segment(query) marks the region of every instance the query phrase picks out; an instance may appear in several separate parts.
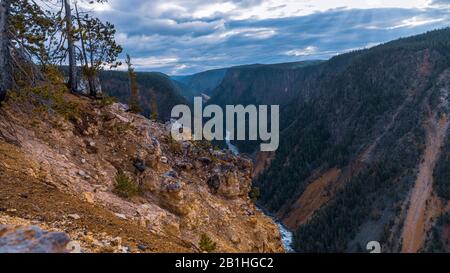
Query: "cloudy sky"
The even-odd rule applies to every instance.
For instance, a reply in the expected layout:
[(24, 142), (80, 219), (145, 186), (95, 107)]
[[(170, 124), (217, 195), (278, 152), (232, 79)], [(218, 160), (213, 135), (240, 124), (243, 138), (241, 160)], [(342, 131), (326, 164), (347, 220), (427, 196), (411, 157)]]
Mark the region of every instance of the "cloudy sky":
[(115, 24), (118, 31), (117, 40), (132, 57), (135, 65), (141, 71), (158, 71), (173, 75), (190, 74), (210, 69), (252, 63), (272, 63), (296, 61), (308, 59), (327, 59), (337, 54), (354, 49), (368, 47), (401, 37), (417, 34), (429, 30), (450, 26), (450, 0), (266, 0), (109, 0), (108, 4), (96, 5), (92, 8), (98, 16)]

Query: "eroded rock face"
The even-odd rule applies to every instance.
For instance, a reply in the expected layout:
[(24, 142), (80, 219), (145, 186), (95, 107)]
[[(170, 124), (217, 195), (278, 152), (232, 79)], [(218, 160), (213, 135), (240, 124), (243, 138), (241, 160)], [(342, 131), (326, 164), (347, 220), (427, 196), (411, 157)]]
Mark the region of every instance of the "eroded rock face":
[(57, 232), (46, 232), (35, 226), (19, 227), (0, 225), (0, 253), (64, 253), (68, 252), (66, 247), (70, 240), (68, 234)]
[(212, 194), (216, 194), (230, 199), (241, 197), (239, 198), (245, 198), (249, 191), (250, 190), (251, 178), (248, 174), (247, 168), (244, 168), (244, 171), (241, 170), (241, 165), (236, 165), (228, 163), (224, 163), (215, 167), (213, 170), (213, 174), (210, 175), (207, 181), (207, 184)]

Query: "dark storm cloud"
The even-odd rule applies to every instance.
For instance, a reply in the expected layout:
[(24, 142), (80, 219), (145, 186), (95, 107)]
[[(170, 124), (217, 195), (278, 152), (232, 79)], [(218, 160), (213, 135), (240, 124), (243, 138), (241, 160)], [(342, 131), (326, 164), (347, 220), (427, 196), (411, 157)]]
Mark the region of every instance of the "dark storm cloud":
[[(267, 19), (256, 19), (252, 17), (242, 20), (235, 19), (240, 8), (259, 6), (263, 0), (240, 0), (228, 1), (237, 7), (230, 11), (222, 11), (196, 15), (199, 5), (204, 5), (205, 1), (198, 0), (177, 2), (186, 5), (171, 5), (171, 1), (113, 0), (110, 9), (98, 13), (99, 16), (114, 23), (118, 30), (118, 40), (134, 58), (139, 70), (154, 70), (172, 74), (187, 74), (214, 68), (253, 63), (269, 63), (295, 61), (307, 59), (325, 59), (346, 51), (373, 45), (401, 37), (417, 34), (432, 29), (448, 26), (450, 21), (450, 12), (446, 9), (435, 8), (413, 9), (369, 9), (363, 10), (343, 8), (319, 12), (304, 16)], [(224, 2), (212, 0), (206, 3), (219, 5)], [(436, 2), (450, 2), (441, 0)]]

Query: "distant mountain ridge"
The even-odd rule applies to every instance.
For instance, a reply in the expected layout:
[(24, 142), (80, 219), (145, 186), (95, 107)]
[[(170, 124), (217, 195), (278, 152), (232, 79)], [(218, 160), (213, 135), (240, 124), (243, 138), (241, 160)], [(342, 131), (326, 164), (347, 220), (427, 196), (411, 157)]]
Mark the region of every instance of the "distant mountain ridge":
[[(293, 70), (315, 64), (321, 63), (323, 61), (315, 60), (307, 61), (284, 63), (274, 64), (254, 64), (237, 66), (226, 68), (210, 70), (191, 75), (181, 76), (171, 76), (172, 79), (180, 89), (183, 94), (189, 101), (195, 96), (200, 96), (203, 94), (213, 98), (216, 97), (221, 96), (223, 85), (227, 85), (230, 77), (234, 77), (229, 73), (235, 73), (239, 71), (257, 71), (261, 69), (276, 70)], [(221, 98), (214, 100), (219, 103), (221, 102)]]
[[(165, 121), (169, 120), (173, 106), (180, 104), (190, 104), (181, 94), (181, 91), (168, 76), (162, 73), (154, 72), (137, 72), (137, 80), (139, 87), (141, 106), (143, 110), (142, 114), (148, 117), (152, 112), (152, 97), (155, 97), (157, 102), (157, 110), (159, 119)], [(103, 91), (107, 93), (108, 95), (116, 97), (123, 103), (127, 103), (130, 95), (129, 86), (129, 81), (127, 72), (115, 71), (102, 71), (99, 76)]]
[(220, 83), (223, 79), (228, 69), (226, 68), (222, 69), (210, 70), (192, 75), (184, 76), (172, 76), (171, 78), (178, 86), (184, 95), (188, 100), (192, 101), (193, 97), (203, 94), (210, 96), (214, 90)]

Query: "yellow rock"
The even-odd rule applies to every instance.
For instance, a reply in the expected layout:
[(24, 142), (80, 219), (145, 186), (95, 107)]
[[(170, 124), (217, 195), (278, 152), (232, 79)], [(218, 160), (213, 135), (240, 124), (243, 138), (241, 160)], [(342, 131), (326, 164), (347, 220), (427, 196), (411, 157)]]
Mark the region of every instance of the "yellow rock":
[(84, 191), (83, 196), (86, 202), (91, 203), (89, 204), (93, 204), (95, 203), (94, 198), (94, 194), (91, 192), (85, 192)]

